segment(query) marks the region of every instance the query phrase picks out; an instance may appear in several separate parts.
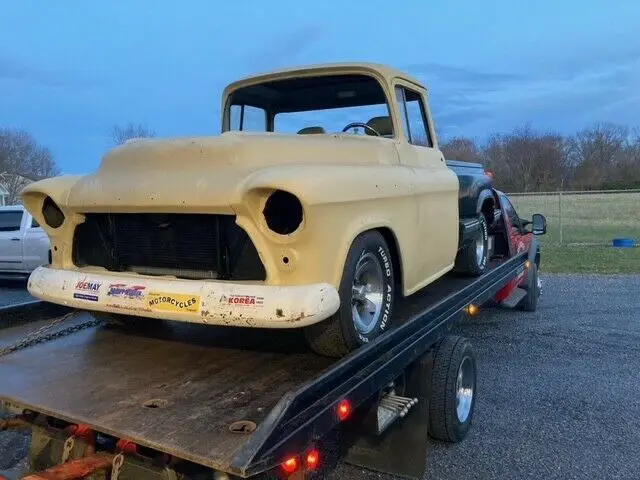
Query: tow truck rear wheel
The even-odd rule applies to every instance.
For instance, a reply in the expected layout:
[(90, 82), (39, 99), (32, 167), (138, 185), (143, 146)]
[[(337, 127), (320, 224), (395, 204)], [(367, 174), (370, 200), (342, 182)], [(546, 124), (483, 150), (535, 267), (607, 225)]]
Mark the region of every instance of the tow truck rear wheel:
[(312, 350), (321, 355), (332, 357), (341, 357), (360, 346), (368, 343), (385, 331), (391, 321), (395, 297), (394, 286), (394, 275), (391, 252), (381, 232), (373, 230), (360, 234), (353, 242), (347, 255), (339, 290), (341, 303), (337, 312), (327, 320), (304, 328), (304, 334)]
[(475, 404), (476, 384), (476, 359), (469, 340), (463, 337), (452, 335), (447, 335), (434, 347), (433, 356), (433, 364), (430, 382), (431, 384), (429, 400), (429, 422), (428, 431), (430, 436), (438, 440), (450, 442), (459, 442), (465, 437), (470, 427)]
[(485, 273), (489, 257), (489, 247), (488, 224), (484, 214), (480, 213), (477, 218), (480, 224), (474, 238), (471, 242), (458, 252), (455, 263), (455, 270), (462, 273), (472, 276), (479, 276)]

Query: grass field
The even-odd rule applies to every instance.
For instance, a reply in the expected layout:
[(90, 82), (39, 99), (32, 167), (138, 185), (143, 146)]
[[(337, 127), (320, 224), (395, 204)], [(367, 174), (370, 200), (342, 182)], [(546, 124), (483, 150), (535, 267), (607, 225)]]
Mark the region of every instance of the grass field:
[[(609, 273), (640, 273), (640, 247), (625, 249), (612, 248), (611, 244), (613, 239), (619, 237), (633, 238), (640, 243), (640, 192), (627, 192), (623, 193), (597, 193), (575, 194), (525, 195), (509, 195), (521, 218), (531, 218), (532, 213), (543, 213), (547, 219), (547, 234), (539, 238), (543, 249), (542, 270), (550, 272)], [(562, 246), (560, 240), (562, 227)]]

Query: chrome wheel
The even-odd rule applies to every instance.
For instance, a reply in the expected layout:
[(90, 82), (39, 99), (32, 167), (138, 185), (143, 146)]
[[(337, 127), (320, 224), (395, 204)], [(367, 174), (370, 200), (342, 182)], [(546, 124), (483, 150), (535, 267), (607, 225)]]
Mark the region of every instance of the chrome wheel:
[(459, 367), (457, 376), (456, 389), (456, 412), (459, 423), (464, 423), (467, 419), (471, 410), (474, 392), (473, 382), (474, 378), (473, 365), (469, 357), (464, 357)]
[(485, 238), (481, 237), (476, 240), (476, 259), (477, 265), (481, 265), (483, 260), (485, 248), (484, 241), (484, 239)]
[(371, 253), (366, 253), (359, 260), (356, 266), (355, 271), (352, 289), (352, 316), (355, 327), (363, 334), (367, 334), (373, 330), (381, 314), (383, 299), (383, 292), (384, 282), (383, 271), (379, 261), (375, 255)]

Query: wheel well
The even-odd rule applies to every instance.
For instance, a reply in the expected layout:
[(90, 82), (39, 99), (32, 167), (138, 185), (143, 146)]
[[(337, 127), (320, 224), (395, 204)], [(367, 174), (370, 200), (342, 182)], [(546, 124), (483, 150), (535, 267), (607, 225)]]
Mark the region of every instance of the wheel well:
[(492, 196), (485, 199), (482, 204), (480, 211), (485, 217), (490, 228), (494, 221), (494, 214), (495, 200)]
[(394, 273), (396, 290), (402, 294), (403, 290), (403, 277), (400, 259), (400, 253), (396, 238), (392, 230), (387, 227), (381, 227), (377, 229), (383, 236), (390, 250), (393, 269)]

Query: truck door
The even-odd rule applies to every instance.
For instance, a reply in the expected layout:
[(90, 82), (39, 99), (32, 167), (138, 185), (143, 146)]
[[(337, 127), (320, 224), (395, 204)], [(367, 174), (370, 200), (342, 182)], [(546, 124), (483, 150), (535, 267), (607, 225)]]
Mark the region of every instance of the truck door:
[(22, 227), (24, 212), (20, 209), (0, 209), (0, 270), (21, 270), (23, 267), (23, 232)]
[[(414, 171), (416, 184), (416, 243), (414, 247), (414, 257), (423, 264), (412, 266), (418, 278), (423, 281), (441, 275), (454, 260), (458, 246), (459, 224), (458, 179), (456, 175), (446, 164), (442, 153), (434, 141), (435, 135), (425, 94), (413, 85), (397, 80), (394, 87), (396, 103), (402, 124), (395, 127), (404, 129), (404, 137), (398, 144), (398, 151), (402, 165)], [(425, 249), (432, 253), (424, 255)], [(402, 138), (403, 132), (398, 132)]]

